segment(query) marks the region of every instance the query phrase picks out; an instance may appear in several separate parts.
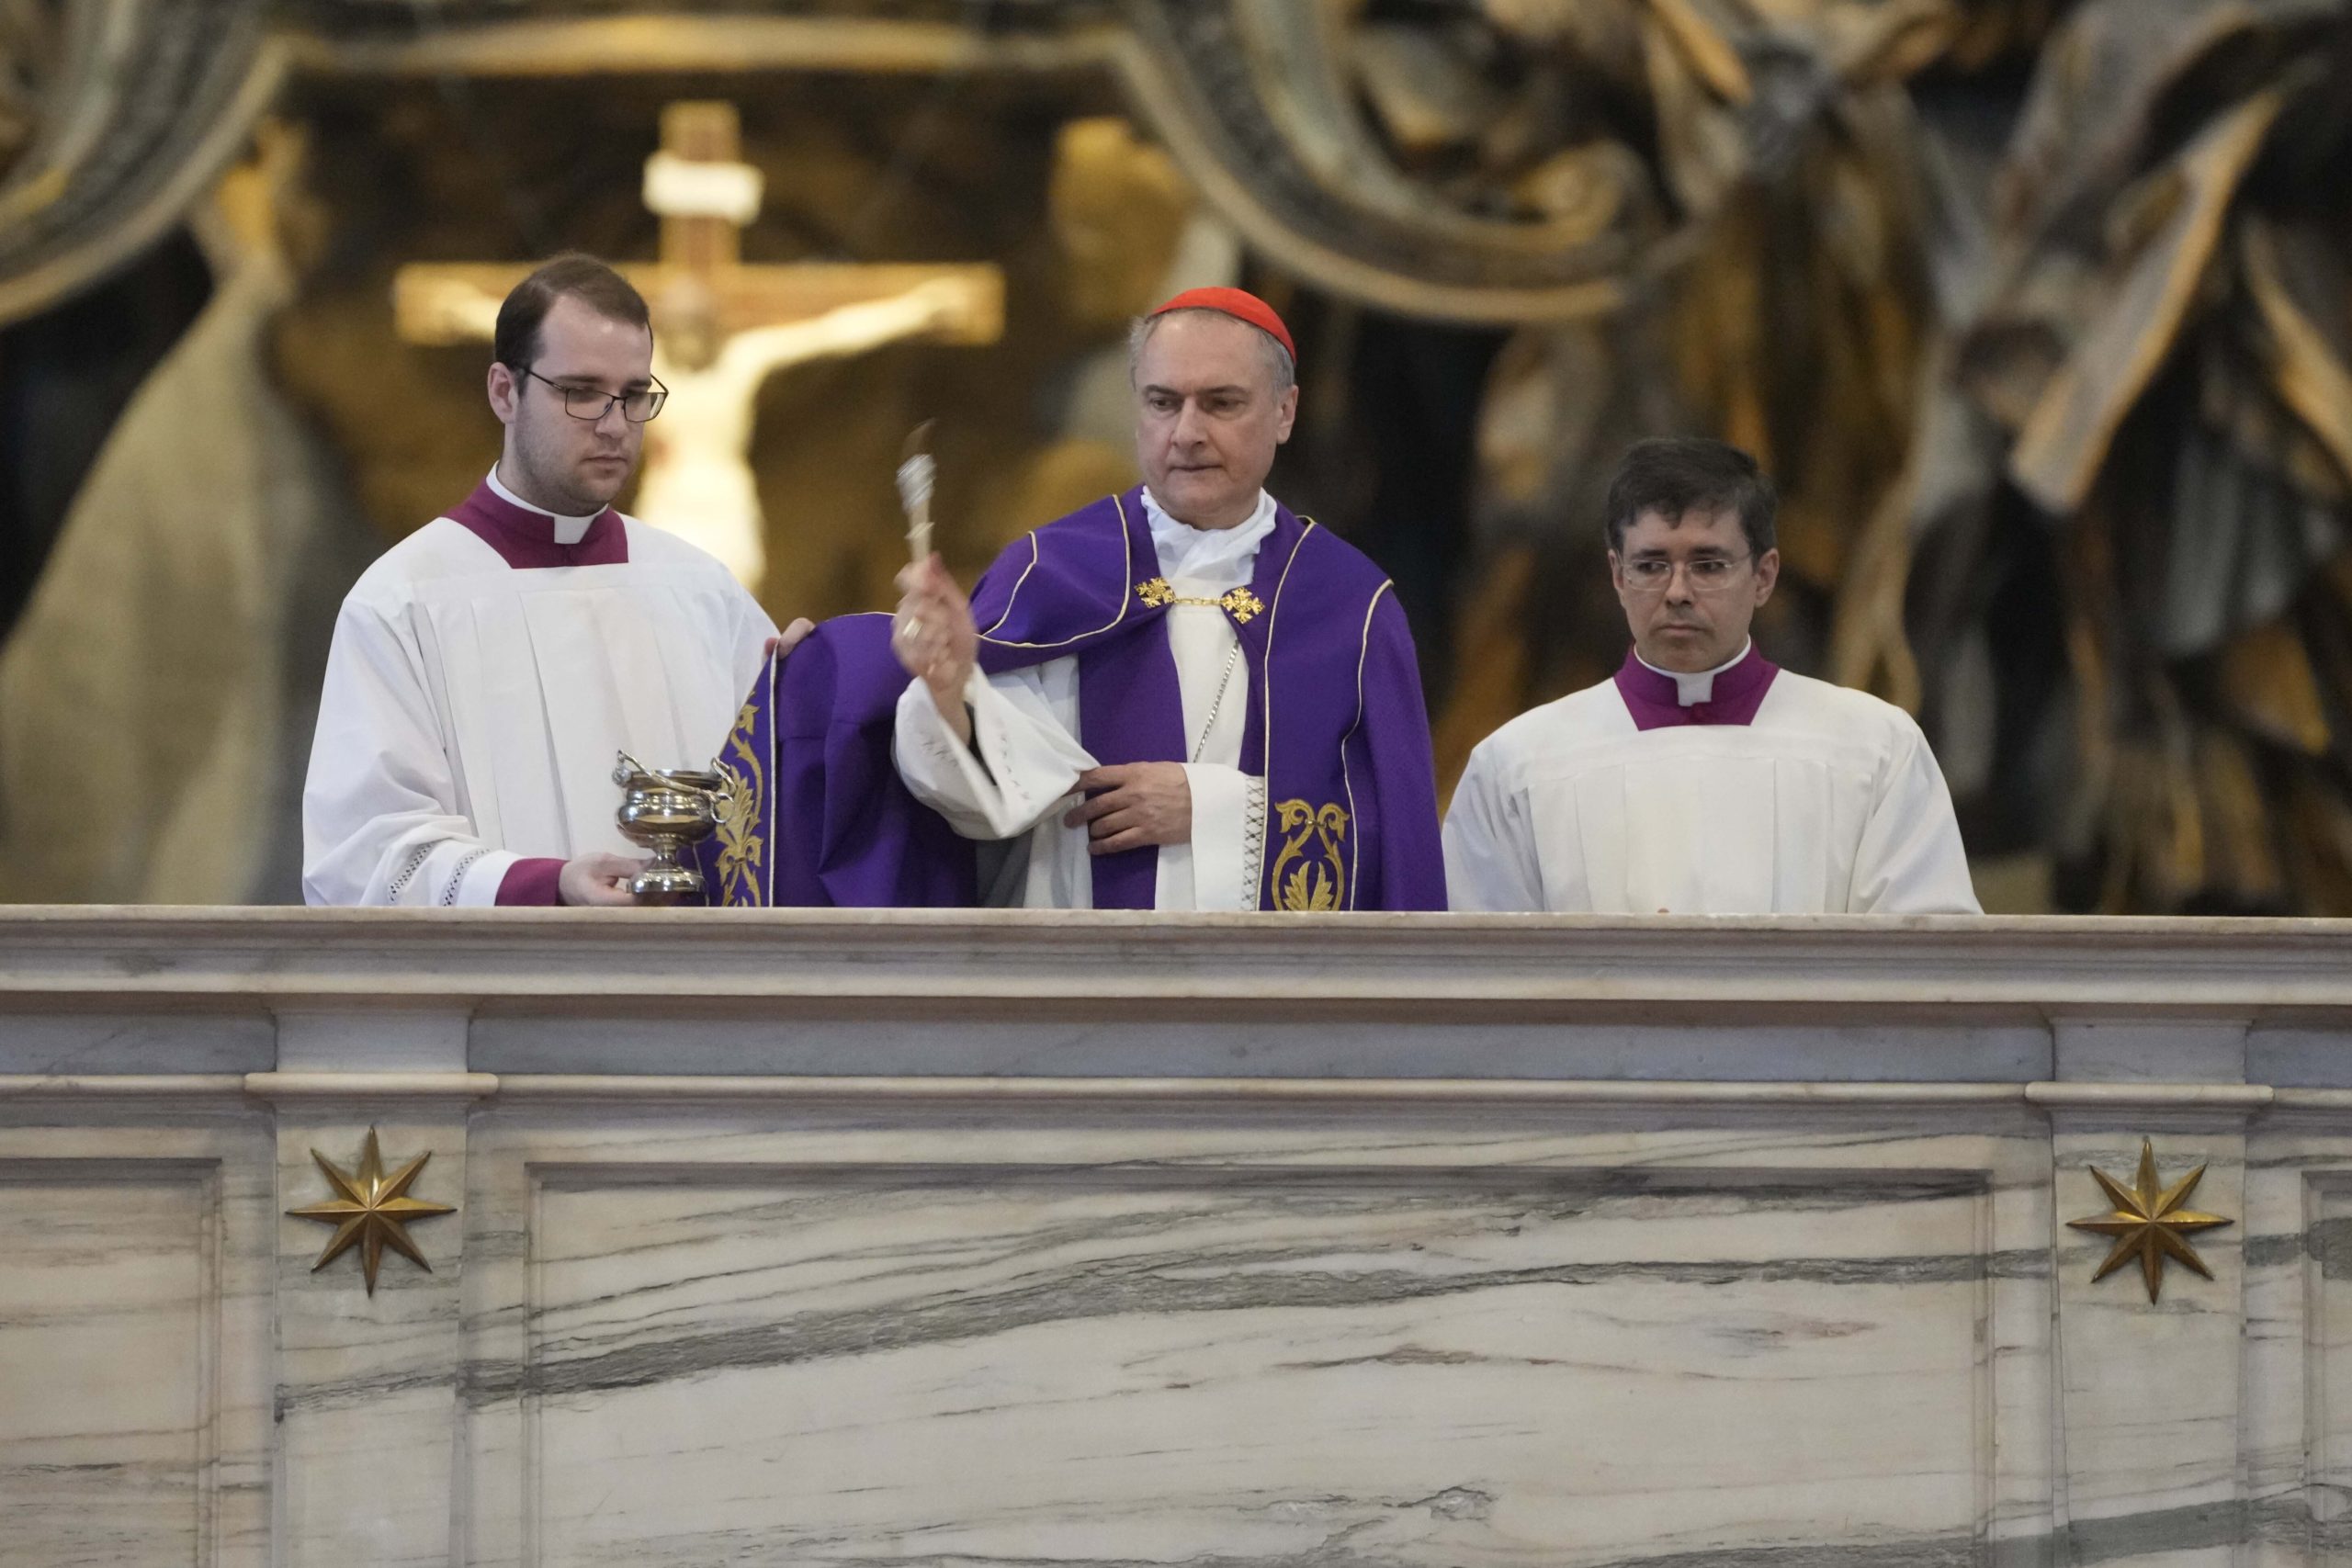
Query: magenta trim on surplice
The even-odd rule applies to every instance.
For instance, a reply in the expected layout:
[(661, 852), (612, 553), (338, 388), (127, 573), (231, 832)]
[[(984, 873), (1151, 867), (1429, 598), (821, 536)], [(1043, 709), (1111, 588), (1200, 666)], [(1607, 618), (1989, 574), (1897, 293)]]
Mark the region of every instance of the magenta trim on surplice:
[(520, 570), (626, 564), (628, 560), (627, 531), (619, 514), (609, 506), (597, 514), (578, 544), (565, 546), (555, 539), (552, 515), (515, 505), (501, 498), (485, 481), (447, 515), (477, 535), (496, 550), (510, 568)]
[(1679, 684), (1672, 677), (1645, 666), (1631, 649), (1613, 679), (1638, 731), (1688, 725), (1750, 725), (1780, 670), (1751, 645), (1744, 658), (1714, 677), (1712, 696), (1707, 701), (1685, 706), (1679, 702)]

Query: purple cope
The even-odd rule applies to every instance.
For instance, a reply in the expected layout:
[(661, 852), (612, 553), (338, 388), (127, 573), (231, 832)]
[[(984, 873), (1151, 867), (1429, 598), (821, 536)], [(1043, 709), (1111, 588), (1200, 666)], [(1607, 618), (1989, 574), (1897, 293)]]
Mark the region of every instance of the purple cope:
[[(1251, 679), (1241, 768), (1267, 781), (1260, 908), (1300, 911), (1444, 908), (1444, 880), (1430, 738), (1410, 633), (1389, 581), (1368, 558), (1328, 531), (1277, 506), (1275, 525), (1260, 547), (1248, 592), (1229, 607)], [(977, 901), (974, 850), (907, 791), (890, 757), (896, 701), (908, 681), (890, 655), (887, 615), (828, 621), (752, 692), (720, 762), (733, 773), (764, 770), (765, 782), (694, 857), (712, 882), (711, 902), (882, 906), (951, 906)], [(1185, 738), (1177, 673), (1166, 636), (1159, 566), (1137, 488), (1041, 527), (1007, 549), (983, 576), (973, 596), (982, 671), (993, 674), (1069, 656), (1079, 659), (1081, 743), (1102, 765), (1184, 759)], [(1093, 860), (1093, 902), (1097, 908), (1152, 908), (1158, 850), (1147, 847)]]

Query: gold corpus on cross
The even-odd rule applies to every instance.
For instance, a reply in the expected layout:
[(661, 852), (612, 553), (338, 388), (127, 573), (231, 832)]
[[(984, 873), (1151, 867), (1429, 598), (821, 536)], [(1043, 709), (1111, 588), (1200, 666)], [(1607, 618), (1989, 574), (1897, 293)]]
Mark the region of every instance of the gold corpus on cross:
[(1146, 607), (1157, 608), (1170, 605), (1182, 605), (1219, 608), (1229, 614), (1237, 623), (1245, 625), (1264, 610), (1264, 604), (1247, 587), (1239, 587), (1216, 599), (1177, 594), (1165, 578), (1156, 577), (1136, 584), (1136, 592)]
[[(740, 260), (741, 234), (750, 219), (739, 209), (736, 213), (666, 212), (662, 215), (658, 262), (616, 264), (651, 304), (658, 328), (682, 284), (705, 303), (721, 338), (761, 326), (801, 321), (849, 305), (896, 298), (928, 281), (949, 278), (965, 291), (964, 308), (924, 336), (952, 345), (985, 345), (998, 341), (1003, 327), (1003, 276), (994, 264), (744, 264)], [(409, 264), (397, 270), (393, 288), (396, 325), (404, 341), (446, 346), (481, 340), (488, 330), (447, 302), (481, 297), (500, 300), (531, 270), (528, 265)], [(735, 106), (720, 100), (672, 103), (662, 115), (661, 157), (672, 168), (752, 175), (741, 160), (740, 120)]]
[(2213, 1277), (2182, 1234), (2228, 1225), (2232, 1220), (2183, 1207), (2208, 1168), (2200, 1165), (2169, 1188), (2160, 1189), (2151, 1142), (2144, 1139), (2134, 1186), (2127, 1188), (2097, 1168), (2089, 1171), (2116, 1207), (2109, 1214), (2066, 1222), (2073, 1228), (2117, 1238), (2114, 1247), (2093, 1277), (2096, 1283), (2135, 1257), (2139, 1259), (2151, 1303), (2158, 1300), (2165, 1257), (2173, 1258), (2208, 1280)]
[(341, 1196), (336, 1200), (287, 1211), (289, 1215), (338, 1225), (311, 1271), (315, 1272), (356, 1245), (359, 1246), (368, 1294), (374, 1294), (383, 1249), (389, 1247), (431, 1272), (431, 1267), (405, 1229), (414, 1220), (453, 1213), (456, 1208), (407, 1197), (407, 1190), (431, 1156), (429, 1151), (413, 1158), (388, 1177), (383, 1171), (377, 1130), (369, 1127), (356, 1173), (345, 1173), (314, 1148), (311, 1156)]

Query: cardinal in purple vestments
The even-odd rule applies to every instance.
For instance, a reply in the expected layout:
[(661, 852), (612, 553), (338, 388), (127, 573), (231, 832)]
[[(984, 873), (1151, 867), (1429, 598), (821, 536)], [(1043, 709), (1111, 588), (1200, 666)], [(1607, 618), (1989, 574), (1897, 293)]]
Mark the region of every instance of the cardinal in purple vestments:
[(1143, 485), (1039, 528), (1003, 552), (967, 600), (935, 557), (907, 570), (890, 643), (910, 681), (895, 702), (895, 768), (910, 795), (977, 850), (978, 886), (987, 903), (1057, 908), (1327, 911), (1443, 908), (1444, 881), (1428, 728), (1408, 627), (1386, 576), (1357, 549), (1267, 495), (1263, 481), (1295, 417), (1298, 394), (1291, 336), (1269, 306), (1235, 288), (1182, 294), (1137, 322), (1130, 344)]

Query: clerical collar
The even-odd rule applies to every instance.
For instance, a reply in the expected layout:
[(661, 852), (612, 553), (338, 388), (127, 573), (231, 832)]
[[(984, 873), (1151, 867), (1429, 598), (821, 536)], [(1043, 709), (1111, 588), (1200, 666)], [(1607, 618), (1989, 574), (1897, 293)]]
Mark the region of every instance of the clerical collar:
[(503, 482), (495, 462), (485, 481), (497, 497), (515, 508), (538, 514), (551, 521), (554, 542), (567, 547), (579, 545), (603, 511), (577, 516), (555, 513), (528, 502), (509, 490)]
[(1166, 512), (1146, 486), (1143, 491), (1143, 506), (1162, 573), (1169, 578), (1211, 579), (1231, 587), (1247, 583), (1257, 551), (1276, 523), (1276, 504), (1272, 495), (1261, 489), (1255, 509), (1244, 522), (1229, 529), (1202, 529), (1182, 522)]
[[(1688, 675), (1657, 670), (1630, 650), (1613, 680), (1639, 730), (1686, 725), (1749, 725), (1780, 671), (1755, 649), (1751, 641), (1735, 660), (1713, 670)], [(1693, 697), (1689, 684), (1704, 682), (1704, 690)]]
[(1646, 671), (1672, 681), (1676, 685), (1678, 705), (1688, 707), (1712, 700), (1716, 678), (1744, 661), (1753, 650), (1752, 639), (1747, 639), (1735, 656), (1712, 669), (1697, 672), (1668, 671), (1648, 664), (1635, 650), (1633, 656)]
[(448, 519), (467, 528), (496, 550), (508, 567), (522, 570), (626, 564), (628, 558), (627, 530), (618, 513), (609, 507), (587, 520), (568, 544), (560, 536), (558, 525), (570, 521), (520, 503), (498, 480), (494, 471), (460, 505), (447, 513)]

